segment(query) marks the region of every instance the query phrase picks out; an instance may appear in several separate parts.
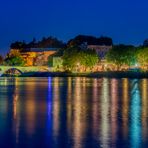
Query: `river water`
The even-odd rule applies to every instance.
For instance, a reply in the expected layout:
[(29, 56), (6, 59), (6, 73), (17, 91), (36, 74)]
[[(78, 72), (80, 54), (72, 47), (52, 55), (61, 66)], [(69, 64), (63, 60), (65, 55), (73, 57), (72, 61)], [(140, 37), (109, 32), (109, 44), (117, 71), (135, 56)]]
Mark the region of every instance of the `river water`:
[(92, 148), (117, 148), (131, 148), (148, 147), (148, 79), (113, 79), (103, 78), (99, 79), (91, 78), (50, 78), (0, 78), (0, 148), (39, 148)]

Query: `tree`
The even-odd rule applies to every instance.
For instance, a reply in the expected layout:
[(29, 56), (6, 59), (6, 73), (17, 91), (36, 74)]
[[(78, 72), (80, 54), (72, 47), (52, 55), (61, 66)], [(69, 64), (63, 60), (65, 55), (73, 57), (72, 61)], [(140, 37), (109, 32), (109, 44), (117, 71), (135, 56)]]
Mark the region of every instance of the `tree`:
[(39, 48), (61, 48), (65, 46), (64, 43), (56, 38), (52, 37), (48, 37), (48, 38), (43, 37), (43, 39), (36, 44), (36, 47)]
[(75, 46), (79, 46), (85, 43), (87, 43), (89, 45), (104, 45), (109, 46), (113, 45), (113, 42), (111, 38), (107, 37), (103, 37), (103, 36), (99, 38), (97, 38), (93, 36), (79, 35), (77, 36), (73, 39), (72, 39), (69, 41), (68, 42), (67, 46), (70, 47)]
[(22, 42), (18, 41), (17, 41), (13, 43), (10, 45), (11, 50), (12, 49), (21, 49), (19, 50), (26, 48), (26, 44), (25, 41)]
[(63, 68), (64, 66), (65, 70), (72, 71), (76, 68), (79, 63), (80, 58), (79, 55), (79, 51), (80, 49), (76, 47), (71, 47), (73, 48), (69, 48), (65, 49), (63, 57)]
[(148, 47), (140, 47), (139, 49), (138, 47), (137, 58), (137, 62), (142, 66), (146, 66), (147, 68), (148, 62)]
[(11, 50), (11, 52), (9, 53), (4, 61), (4, 64), (10, 66), (24, 66), (25, 64), (25, 60), (21, 57), (20, 50)]
[(67, 48), (64, 53), (63, 58), (63, 68), (64, 66), (65, 70), (72, 71), (86, 71), (86, 69), (91, 69), (96, 65), (98, 61), (98, 57), (95, 51), (90, 49), (88, 49), (82, 50), (81, 48), (77, 47), (70, 47), (72, 48)]
[(25, 60), (24, 62), (23, 58), (14, 56), (14, 57), (7, 58), (5, 61), (5, 65), (12, 66), (24, 66), (25, 64)]
[(130, 66), (135, 64), (136, 62), (136, 51), (134, 47), (132, 46), (120, 45), (116, 45), (118, 46), (114, 46), (107, 54), (106, 58), (109, 63), (113, 63), (113, 64), (117, 65), (118, 70), (120, 69), (122, 65), (126, 65)]
[(11, 49), (11, 51), (7, 54), (7, 58), (14, 57), (20, 57), (21, 55), (20, 50), (18, 49)]
[(31, 42), (27, 43), (21, 41), (17, 41), (11, 44), (10, 47), (12, 49), (19, 49), (20, 51), (22, 50), (26, 50), (32, 48), (61, 48), (65, 47), (65, 44), (61, 41), (54, 37), (50, 36), (51, 37), (43, 37), (40, 41), (36, 41), (36, 40), (34, 37), (33, 40)]
[(84, 50), (80, 52), (80, 59), (81, 57), (80, 63), (83, 67), (84, 66), (85, 69), (88, 68), (92, 69), (97, 63), (99, 60), (99, 59), (95, 51), (96, 50), (88, 49), (86, 50)]

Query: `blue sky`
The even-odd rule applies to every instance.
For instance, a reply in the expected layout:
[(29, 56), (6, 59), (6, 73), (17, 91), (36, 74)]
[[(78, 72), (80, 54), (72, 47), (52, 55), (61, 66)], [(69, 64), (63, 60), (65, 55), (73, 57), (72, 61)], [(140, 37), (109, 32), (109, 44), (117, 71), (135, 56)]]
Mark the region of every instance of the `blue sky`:
[(147, 17), (148, 13), (148, 0), (0, 0), (0, 53), (5, 53), (8, 51), (10, 43), (17, 40), (23, 41), (21, 40), (29, 41), (33, 38), (41, 39), (44, 36), (49, 36), (51, 35), (65, 41), (79, 34), (84, 34), (88, 35), (101, 36), (101, 35), (108, 36), (113, 38), (114, 43), (134, 44), (135, 45), (142, 44), (144, 39), (148, 38), (148, 21)]

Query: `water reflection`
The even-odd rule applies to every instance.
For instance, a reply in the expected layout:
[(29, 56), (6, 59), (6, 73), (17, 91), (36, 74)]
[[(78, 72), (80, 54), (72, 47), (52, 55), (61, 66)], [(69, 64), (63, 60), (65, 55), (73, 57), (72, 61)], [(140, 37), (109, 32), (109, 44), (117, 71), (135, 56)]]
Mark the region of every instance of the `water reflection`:
[(53, 104), (53, 126), (54, 136), (56, 137), (58, 134), (59, 130), (59, 126), (60, 118), (59, 119), (60, 113), (60, 104), (61, 106), (60, 101), (60, 91), (59, 82), (59, 78), (54, 78), (53, 81), (53, 85), (54, 83), (53, 88), (53, 101), (54, 99)]
[(86, 114), (85, 102), (86, 104), (85, 99), (87, 98), (83, 98), (82, 95), (82, 90), (80, 90), (84, 87), (81, 86), (81, 78), (77, 78), (75, 81), (74, 94), (74, 98), (73, 96), (74, 101), (73, 106), (74, 104), (74, 115), (73, 115), (74, 117), (73, 122), (74, 120), (73, 125), (73, 130), (74, 146), (76, 148), (81, 148), (83, 146), (82, 143), (83, 138), (85, 134), (86, 125), (86, 121), (85, 116), (86, 118), (85, 112)]
[(31, 136), (34, 132), (35, 128), (34, 126), (35, 124), (35, 119), (36, 105), (35, 98), (36, 100), (35, 93), (35, 88), (36, 86), (34, 82), (33, 84), (27, 87), (27, 89), (32, 90), (32, 91), (31, 95), (30, 93), (28, 93), (24, 96), (27, 98), (25, 102), (25, 108), (24, 106), (25, 112), (25, 117), (26, 119), (25, 118), (26, 124), (26, 128), (27, 134)]
[(0, 79), (0, 147), (6, 147), (6, 142), (8, 146), (15, 147), (19, 146), (24, 147), (28, 146), (31, 147), (38, 147), (42, 145), (42, 147), (71, 147), (80, 148), (84, 147), (88, 148), (93, 147), (101, 147), (105, 148), (110, 147), (147, 147), (148, 141), (148, 80), (146, 79), (139, 80), (119, 79), (110, 79), (104, 78), (100, 79), (86, 78), (53, 78), (19, 78), (15, 79), (9, 78), (10, 79), (4, 78)]
[(147, 119), (148, 115), (148, 83), (147, 79), (143, 79), (142, 82), (142, 89), (141, 87), (142, 91), (141, 89), (142, 95), (142, 118), (141, 116), (142, 120), (142, 124), (143, 130), (142, 129), (143, 136), (143, 140), (146, 141), (148, 136), (148, 123), (147, 125), (148, 121)]
[(19, 99), (18, 101), (19, 97), (18, 95), (19, 93), (18, 80), (16, 77), (15, 81), (15, 85), (13, 97), (13, 132), (16, 134), (14, 134), (16, 141), (17, 144), (19, 141), (19, 135), (20, 121), (20, 117), (18, 109), (19, 109), (19, 104), (18, 106), (19, 101), (18, 103)]
[(129, 108), (129, 103), (130, 99), (129, 94), (129, 83), (128, 79), (123, 79), (122, 82), (122, 89), (123, 87), (122, 92), (122, 120), (123, 118), (122, 122), (123, 130), (122, 128), (123, 134), (124, 139), (126, 139), (128, 134), (128, 130), (129, 126), (128, 128), (128, 122)]
[(130, 108), (131, 120), (130, 131), (131, 143), (131, 147), (133, 148), (142, 146), (141, 145), (141, 127), (142, 129), (141, 124), (141, 99), (139, 87), (139, 80), (133, 80), (131, 83), (131, 103)]
[[(70, 95), (68, 95), (67, 98), (67, 122), (68, 134), (70, 134), (73, 128), (72, 125), (72, 118), (73, 112), (72, 110), (73, 106), (73, 102), (72, 104), (73, 100), (73, 97)], [(72, 85), (73, 81), (72, 83), (72, 78), (68, 78), (68, 94), (73, 94), (72, 90), (73, 88), (72, 89), (73, 85), (72, 87), (73, 83)]]
[(118, 108), (118, 80), (114, 79), (112, 79), (111, 82), (111, 123), (112, 137), (112, 143), (114, 146), (114, 143), (116, 143), (117, 134), (118, 126), (117, 128), (118, 124), (117, 125), (118, 118), (118, 114), (117, 116)]
[(105, 148), (109, 147), (110, 135), (110, 129), (109, 124), (110, 126), (109, 117), (109, 98), (110, 100), (109, 95), (109, 80), (104, 78), (102, 84), (101, 102), (101, 122), (100, 120), (101, 124), (101, 132), (100, 136), (101, 140), (101, 147), (105, 147)]
[(93, 102), (92, 111), (92, 118), (93, 122), (92, 126), (94, 139), (97, 140), (99, 139), (99, 129), (98, 125), (100, 125), (100, 118), (101, 116), (99, 111), (100, 107), (100, 98), (99, 94), (101, 93), (100, 88), (102, 88), (98, 85), (101, 83), (102, 85), (102, 80), (100, 80), (94, 79), (93, 84), (93, 94), (92, 98), (94, 103)]

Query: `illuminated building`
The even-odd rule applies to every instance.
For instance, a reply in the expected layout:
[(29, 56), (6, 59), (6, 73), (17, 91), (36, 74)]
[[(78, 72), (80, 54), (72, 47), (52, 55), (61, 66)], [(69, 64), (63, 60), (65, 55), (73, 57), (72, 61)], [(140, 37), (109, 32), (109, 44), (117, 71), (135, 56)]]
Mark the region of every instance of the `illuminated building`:
[(48, 57), (56, 53), (57, 52), (57, 48), (30, 48), (28, 49), (22, 49), (24, 50), (16, 49), (11, 49), (9, 55), (19, 55), (25, 60), (26, 64), (25, 66), (42, 66), (47, 65), (48, 61)]
[(107, 53), (112, 47), (113, 46), (101, 45), (88, 45), (87, 48), (92, 49), (94, 49), (99, 57), (100, 57), (101, 60), (104, 60)]
[(79, 47), (84, 50), (86, 49), (90, 49), (95, 50), (97, 54), (101, 60), (101, 61), (104, 60), (107, 53), (112, 47), (112, 45), (107, 45), (103, 44), (105, 45), (95, 44), (91, 44), (87, 42), (83, 42), (85, 43), (82, 43)]

